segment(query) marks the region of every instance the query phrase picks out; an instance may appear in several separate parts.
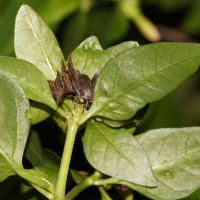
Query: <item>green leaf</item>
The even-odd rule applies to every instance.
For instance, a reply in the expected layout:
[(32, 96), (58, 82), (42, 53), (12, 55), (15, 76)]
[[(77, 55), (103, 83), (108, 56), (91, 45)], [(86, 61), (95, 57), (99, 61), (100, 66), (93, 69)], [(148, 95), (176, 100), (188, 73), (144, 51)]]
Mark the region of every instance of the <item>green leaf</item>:
[(1, 71), (0, 76), (0, 106), (1, 104), (0, 111), (0, 153), (7, 161), (14, 168), (22, 164), (22, 158), (25, 146), (29, 132), (30, 124), (30, 108), (28, 99), (23, 91), (16, 82), (7, 75)]
[[(16, 15), (18, 10), (22, 3), (27, 3), (37, 11), (47, 24), (48, 24), (52, 27), (56, 27), (57, 24), (67, 16), (74, 12), (77, 7), (79, 3), (79, 0), (56, 0), (58, 1), (52, 0), (47, 0), (43, 1), (39, 0), (27, 0), (29, 1), (22, 0), (18, 1), (8, 0), (1, 0), (0, 3), (1, 12), (0, 13), (0, 26), (0, 33), (1, 37), (0, 44), (0, 55), (7, 55), (14, 54), (14, 31), (13, 29)], [(5, 20), (2, 19), (7, 19)]]
[(25, 155), (26, 157), (33, 166), (36, 167), (43, 165), (43, 151), (39, 136), (38, 135), (35, 131), (31, 131), (30, 135), (29, 136), (26, 148)]
[(22, 5), (18, 12), (16, 19), (15, 30), (15, 50), (17, 57), (28, 61), (32, 63), (39, 69), (40, 69), (48, 80), (55, 80), (57, 74), (57, 70), (61, 69), (61, 60), (64, 60), (63, 54), (53, 33), (45, 23), (30, 7), (26, 5)]
[(51, 110), (46, 105), (33, 101), (29, 104), (31, 104), (31, 115), (32, 113), (31, 124), (33, 125), (39, 123), (44, 120), (48, 118), (51, 112)]
[(54, 188), (52, 184), (50, 182), (48, 175), (41, 171), (33, 169), (19, 169), (16, 171), (18, 175), (25, 179), (29, 182), (36, 185), (41, 187), (51, 192), (53, 192)]
[[(65, 25), (61, 45), (67, 52), (71, 51), (82, 41), (89, 36), (94, 35), (98, 38), (103, 46), (107, 48), (112, 45), (117, 43), (118, 41), (122, 40), (123, 36), (125, 36), (128, 30), (129, 25), (129, 21), (125, 17), (121, 11), (117, 6), (110, 7), (105, 5), (102, 10), (102, 7), (95, 9), (92, 8), (92, 12), (81, 12), (77, 13), (68, 19)], [(78, 31), (76, 30), (78, 26)], [(103, 29), (103, 34), (101, 33)]]
[(12, 167), (9, 163), (10, 162), (7, 162), (5, 158), (1, 155), (0, 156), (0, 182), (4, 181), (4, 180), (10, 176), (15, 175), (15, 172)]
[(48, 168), (53, 169), (57, 169), (57, 172), (60, 166), (61, 158), (54, 152), (48, 149), (44, 149), (43, 152), (43, 157), (44, 163), (43, 165)]
[(85, 173), (84, 175), (84, 172), (80, 172), (74, 169), (70, 169), (70, 173), (72, 177), (76, 184), (80, 184), (87, 176), (89, 174)]
[(112, 176), (141, 185), (151, 187), (156, 186), (156, 181), (152, 173), (150, 164), (146, 155), (143, 149), (139, 144), (134, 138), (134, 137), (125, 131), (125, 129), (113, 129), (101, 123), (91, 123), (87, 126), (85, 134), (83, 138), (84, 151), (87, 159), (92, 166), (96, 169), (110, 176)]
[(94, 62), (96, 57), (101, 53), (102, 53), (103, 50), (98, 40), (95, 36), (91, 36), (85, 40), (73, 51), (72, 56), (72, 60), (75, 68), (79, 70), (82, 74), (83, 73), (87, 74), (90, 78), (98, 71), (98, 67), (97, 66), (96, 67)]
[(22, 88), (26, 94), (29, 99), (46, 104), (54, 109), (58, 108), (54, 100), (47, 81), (41, 71), (37, 69), (34, 65), (26, 61), (10, 57), (6, 57), (0, 56), (0, 70), (4, 72), (14, 79)]
[(115, 120), (123, 120), (130, 119), (141, 108), (150, 103), (162, 98), (172, 91), (184, 80), (198, 69), (200, 62), (200, 45), (196, 44), (174, 43), (156, 43), (142, 46), (121, 52), (109, 60), (101, 71), (98, 78), (95, 90), (95, 94), (92, 106), (86, 116), (81, 120), (84, 120), (94, 115), (106, 117)]
[(62, 20), (67, 16), (71, 14), (73, 12), (79, 7), (80, 1), (78, 0), (72, 0), (74, 1), (68, 0), (49, 0), (45, 2), (44, 6), (41, 7), (39, 11), (40, 16), (45, 19), (46, 19), (45, 22), (51, 26), (54, 25)]
[[(0, 42), (0, 55), (9, 55), (13, 53), (14, 51), (14, 46), (13, 37), (14, 33), (13, 28), (15, 18), (17, 9), (18, 9), (20, 3), (17, 1), (7, 0), (9, 1), (1, 0), (0, 5), (1, 10), (0, 15), (0, 33), (1, 37)], [(2, 19), (7, 19), (5, 20)]]
[(181, 29), (185, 32), (191, 36), (198, 35), (200, 30), (199, 19), (200, 6), (200, 2), (196, 0), (197, 1), (189, 2), (190, 4), (191, 10), (190, 8), (184, 17), (182, 22), (181, 23)]
[(111, 47), (104, 50), (100, 55), (96, 56), (96, 59), (94, 60), (95, 64), (94, 64), (99, 71), (101, 71), (101, 70), (110, 59), (115, 57), (118, 54), (129, 49), (131, 49), (139, 46), (140, 45), (136, 42), (134, 41), (130, 41), (128, 42), (123, 42), (117, 45)]
[(38, 167), (37, 169), (48, 175), (49, 179), (48, 179), (53, 186), (56, 186), (56, 183), (58, 178), (58, 174), (59, 168), (55, 169), (57, 168), (50, 168), (42, 166)]
[(39, 166), (43, 166), (49, 168), (54, 168), (59, 169), (60, 162), (60, 158), (57, 154), (52, 151), (47, 149), (43, 149), (42, 145), (40, 141), (39, 135), (34, 131), (32, 131), (29, 137), (25, 154), (26, 157), (33, 166), (38, 168)]
[[(66, 25), (65, 23), (65, 28), (63, 25), (63, 30), (62, 35), (65, 36), (61, 38), (61, 40), (60, 44), (63, 50), (64, 48), (65, 50), (65, 52), (72, 52), (74, 48), (80, 44), (86, 38), (94, 34), (86, 35), (85, 34), (86, 30), (88, 27), (88, 15), (81, 12), (78, 13), (75, 14), (77, 15), (73, 15), (69, 18), (68, 19)], [(78, 30), (77, 32), (77, 28), (78, 26)], [(73, 38), (72, 36), (73, 34)]]
[(57, 180), (58, 176), (58, 174), (60, 166), (61, 158), (54, 152), (48, 149), (43, 149), (43, 165), (38, 167), (38, 169), (39, 169), (49, 176), (49, 179), (53, 185), (56, 185)]
[(60, 165), (60, 157), (55, 153), (47, 149), (43, 149), (41, 144), (40, 139), (37, 133), (32, 131), (29, 138), (25, 154), (26, 157), (32, 165), (49, 176), (49, 179), (52, 184), (55, 184), (56, 182), (59, 169)]
[[(82, 42), (72, 53), (72, 60), (74, 67), (82, 73), (86, 74), (91, 78), (95, 75), (93, 74), (100, 72), (100, 71), (104, 66), (109, 59), (113, 57), (120, 52), (121, 52), (130, 48), (138, 46), (138, 42), (129, 41), (131, 42), (125, 42), (107, 49), (103, 50), (98, 40), (95, 36), (91, 36)], [(65, 103), (70, 107), (70, 103), (69, 101)]]
[(143, 134), (139, 141), (145, 150), (148, 156), (152, 166), (153, 171), (158, 183), (157, 187), (152, 189), (150, 188), (139, 188), (139, 191), (148, 196), (155, 199), (169, 200), (174, 199), (180, 199), (184, 197), (189, 195), (195, 191), (200, 187), (200, 127), (192, 127), (190, 128), (184, 128), (162, 129), (156, 129)]
[(138, 43), (132, 41), (128, 42), (124, 42), (118, 45), (109, 48), (105, 50), (103, 50), (98, 40), (95, 36), (91, 36), (84, 41), (73, 51), (72, 56), (74, 67), (80, 71), (82, 73), (83, 73), (87, 74), (91, 79), (95, 73), (100, 71), (108, 61), (109, 59), (113, 57), (117, 54), (125, 50), (138, 46)]
[(140, 120), (130, 118), (132, 119), (128, 120), (118, 121), (108, 119), (106, 118), (97, 118), (99, 117), (95, 118), (95, 121), (100, 122), (102, 122), (107, 125), (113, 128), (120, 128), (122, 127), (126, 129), (126, 131), (130, 133), (131, 134), (133, 134), (136, 129), (136, 127), (140, 124)]
[[(125, 37), (128, 32), (129, 26), (129, 22), (119, 8), (119, 6), (116, 6), (116, 7), (111, 10), (111, 9), (107, 7), (108, 8), (107, 10), (103, 9), (99, 10), (101, 13), (96, 12), (96, 17), (99, 23), (98, 23), (94, 20), (93, 19), (94, 25), (92, 26), (91, 24), (91, 28), (96, 32), (95, 30), (98, 30), (98, 34), (96, 34), (100, 40), (100, 41), (104, 42), (102, 44), (107, 46), (118, 42), (120, 39), (122, 42), (124, 35)], [(104, 34), (102, 34), (102, 29), (104, 30)], [(102, 14), (104, 15), (104, 19), (102, 18)], [(106, 24), (106, 28), (105, 26)]]

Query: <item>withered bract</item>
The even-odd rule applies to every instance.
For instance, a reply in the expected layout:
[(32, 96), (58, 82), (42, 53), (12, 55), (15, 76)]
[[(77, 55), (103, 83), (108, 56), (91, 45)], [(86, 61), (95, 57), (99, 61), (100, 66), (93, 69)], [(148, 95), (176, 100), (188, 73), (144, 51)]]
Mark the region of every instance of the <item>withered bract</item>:
[(86, 74), (81, 74), (78, 70), (74, 69), (73, 63), (72, 61), (71, 54), (69, 54), (68, 59), (68, 70), (67, 70), (63, 60), (62, 62), (61, 60), (61, 72), (57, 71), (57, 76), (55, 80), (55, 81), (48, 80), (49, 85), (52, 93), (55, 99), (57, 104), (59, 104), (63, 98), (69, 98), (73, 97), (74, 100), (78, 103), (85, 103), (85, 104), (84, 108), (87, 110), (91, 107), (94, 95), (94, 90), (96, 82), (98, 75), (96, 72), (91, 80)]

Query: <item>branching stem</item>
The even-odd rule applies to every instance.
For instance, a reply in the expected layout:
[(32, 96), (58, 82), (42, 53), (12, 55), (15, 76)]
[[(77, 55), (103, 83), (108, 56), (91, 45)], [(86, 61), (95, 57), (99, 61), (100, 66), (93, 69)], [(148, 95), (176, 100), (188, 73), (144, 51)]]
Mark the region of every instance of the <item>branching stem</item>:
[(86, 178), (80, 183), (76, 186), (66, 195), (65, 200), (72, 200), (81, 192), (85, 189), (93, 185), (94, 182), (99, 179), (100, 173), (96, 171), (94, 174), (89, 177)]

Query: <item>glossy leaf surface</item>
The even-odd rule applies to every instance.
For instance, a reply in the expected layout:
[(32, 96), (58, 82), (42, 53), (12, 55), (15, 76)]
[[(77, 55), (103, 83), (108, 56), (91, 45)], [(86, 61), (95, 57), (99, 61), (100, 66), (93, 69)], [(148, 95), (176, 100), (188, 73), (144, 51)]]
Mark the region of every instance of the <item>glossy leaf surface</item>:
[(137, 111), (148, 103), (150, 103), (162, 98), (170, 92), (174, 90), (179, 84), (198, 69), (200, 61), (200, 45), (196, 44), (172, 43), (153, 43), (155, 44), (145, 45), (122, 52), (109, 60), (100, 72), (95, 91), (96, 90), (92, 106), (88, 114), (89, 116), (93, 115), (97, 115), (109, 118), (115, 120), (125, 120), (131, 118)]
[(122, 43), (104, 50), (103, 49), (100, 44), (98, 40), (95, 36), (91, 36), (84, 41), (73, 51), (72, 56), (72, 60), (75, 68), (79, 70), (82, 73), (88, 74), (91, 79), (95, 73), (100, 71), (108, 61), (109, 59), (113, 57), (117, 54), (125, 50), (138, 46), (138, 43), (133, 41), (127, 42)]

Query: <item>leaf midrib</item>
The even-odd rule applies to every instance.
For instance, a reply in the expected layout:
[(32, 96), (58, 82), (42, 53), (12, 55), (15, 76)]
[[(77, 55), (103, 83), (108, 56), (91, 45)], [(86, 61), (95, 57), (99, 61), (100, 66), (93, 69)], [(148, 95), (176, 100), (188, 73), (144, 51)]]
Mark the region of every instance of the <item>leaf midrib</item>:
[[(114, 148), (116, 152), (127, 161), (130, 165), (134, 167), (135, 170), (141, 174), (141, 175), (146, 177), (146, 179), (150, 180), (152, 180), (148, 178), (150, 177), (147, 176), (143, 173), (142, 173), (139, 171), (138, 170), (132, 162), (125, 156), (123, 156), (125, 155), (121, 153), (112, 143), (113, 142), (109, 142), (111, 141), (107, 139), (103, 133), (101, 129), (96, 126), (96, 128), (99, 132), (100, 134), (104, 139), (105, 140), (106, 140), (109, 145), (113, 147), (113, 150)], [(105, 170), (107, 171), (106, 168)]]
[(38, 43), (40, 47), (41, 48), (46, 60), (47, 64), (49, 67), (51, 71), (54, 78), (55, 80), (56, 76), (55, 73), (53, 69), (53, 66), (52, 66), (48, 57), (46, 54), (44, 49), (36, 33), (32, 24), (29, 16), (27, 17), (28, 21), (28, 22), (32, 31), (34, 36), (38, 42)]
[(5, 149), (0, 146), (0, 154), (9, 164), (13, 169), (13, 170), (19, 168), (19, 164), (8, 154), (3, 150)]
[[(127, 93), (131, 90), (133, 90), (138, 87), (142, 85), (150, 79), (155, 76), (169, 68), (187, 61), (192, 60), (195, 58), (199, 58), (200, 56), (197, 56), (190, 58), (183, 61), (172, 64), (159, 70), (158, 70), (154, 73), (150, 75), (139, 81), (132, 87), (122, 91), (122, 92), (115, 96), (109, 99), (103, 103), (102, 103), (99, 107), (97, 103), (96, 109), (91, 109), (88, 113), (84, 118), (88, 118), (87, 119), (94, 115), (96, 113), (100, 110), (107, 104), (117, 99), (122, 95)], [(118, 68), (121, 69), (121, 68), (122, 67)], [(100, 86), (100, 83), (99, 84)]]

